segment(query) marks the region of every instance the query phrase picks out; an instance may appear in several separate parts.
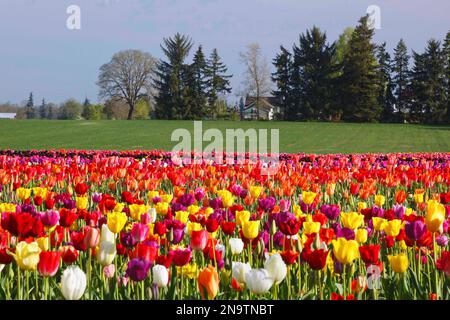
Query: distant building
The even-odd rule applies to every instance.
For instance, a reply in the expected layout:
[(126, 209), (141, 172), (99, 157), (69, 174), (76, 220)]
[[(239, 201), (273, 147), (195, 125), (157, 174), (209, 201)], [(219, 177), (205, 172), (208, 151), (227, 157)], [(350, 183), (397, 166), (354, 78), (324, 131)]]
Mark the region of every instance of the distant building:
[[(276, 115), (281, 114), (281, 107), (280, 109), (281, 101), (278, 97), (259, 97), (259, 119), (264, 120), (272, 120), (276, 119)], [(247, 96), (245, 102), (243, 109), (241, 113), (242, 117), (242, 120), (257, 120), (257, 101), (256, 97)]]
[(15, 119), (17, 114), (15, 113), (0, 113), (0, 119)]

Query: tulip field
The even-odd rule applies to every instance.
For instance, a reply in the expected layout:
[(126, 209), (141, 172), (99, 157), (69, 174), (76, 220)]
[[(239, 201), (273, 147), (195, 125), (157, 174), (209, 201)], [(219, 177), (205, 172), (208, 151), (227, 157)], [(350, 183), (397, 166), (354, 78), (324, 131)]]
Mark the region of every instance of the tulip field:
[(450, 259), (449, 234), (450, 212), (450, 153), (366, 154), (281, 154), (277, 171), (271, 176), (261, 174), (263, 163), (227, 164), (208, 163), (184, 164), (172, 161), (169, 153), (161, 151), (4, 151), (0, 152), (0, 300), (168, 300), (208, 299), (225, 300), (270, 299), (319, 300), (448, 300), (450, 296)]

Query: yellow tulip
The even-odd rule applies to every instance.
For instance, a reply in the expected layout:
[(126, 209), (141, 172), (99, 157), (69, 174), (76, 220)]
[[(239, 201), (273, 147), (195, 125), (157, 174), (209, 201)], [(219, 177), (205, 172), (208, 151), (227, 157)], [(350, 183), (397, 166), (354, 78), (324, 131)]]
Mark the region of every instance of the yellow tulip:
[(168, 211), (169, 205), (167, 202), (159, 202), (155, 205), (155, 209), (157, 213), (164, 216), (166, 215)]
[(113, 210), (115, 212), (122, 212), (124, 207), (126, 206), (122, 203), (116, 203), (116, 204)]
[(367, 203), (365, 202), (358, 202), (357, 207), (357, 211), (360, 213), (362, 210), (367, 208)]
[(373, 217), (372, 220), (373, 226), (376, 231), (382, 231), (387, 223), (387, 220), (383, 218), (377, 217)]
[(364, 215), (360, 214), (356, 212), (350, 212), (348, 213), (341, 213), (341, 221), (344, 226), (345, 227), (353, 230), (356, 229), (364, 224)]
[(147, 194), (147, 198), (151, 201), (153, 198), (158, 197), (159, 197), (159, 192), (157, 191), (149, 191)]
[(391, 266), (394, 272), (398, 273), (402, 273), (406, 272), (409, 266), (409, 261), (407, 255), (403, 253), (394, 256), (392, 255), (388, 255), (388, 258)]
[(355, 238), (358, 243), (362, 244), (366, 242), (367, 242), (368, 236), (368, 231), (366, 229), (360, 228), (361, 229), (357, 229), (355, 233)]
[(130, 214), (131, 218), (135, 221), (140, 221), (140, 216), (147, 211), (147, 206), (142, 204), (143, 205), (136, 204), (133, 204), (129, 205)]
[(384, 205), (385, 201), (385, 197), (382, 195), (375, 195), (375, 199), (374, 200), (375, 204), (379, 207), (382, 207)]
[(160, 196), (162, 200), (162, 202), (166, 203), (167, 204), (171, 202), (173, 198), (173, 195), (171, 194), (167, 194)]
[(11, 255), (15, 258), (18, 265), (21, 270), (36, 270), (37, 265), (39, 261), (39, 257), (41, 250), (37, 242), (27, 243), (23, 241), (17, 244), (15, 253)]
[(402, 226), (402, 221), (398, 219), (394, 219), (385, 223), (384, 229), (383, 229), (388, 236), (396, 237), (400, 232), (400, 230)]
[(49, 238), (47, 237), (39, 237), (41, 238), (37, 238), (36, 241), (38, 244), (39, 248), (43, 251), (48, 251), (49, 249)]
[(86, 197), (76, 197), (76, 208), (80, 210), (85, 210), (87, 208), (88, 204), (88, 198)]
[(10, 212), (15, 213), (16, 211), (16, 204), (12, 203), (1, 203), (0, 206), (0, 212)]
[(413, 212), (412, 208), (406, 208), (405, 212), (405, 216), (408, 216), (413, 213)]
[(188, 211), (177, 211), (175, 217), (175, 219), (185, 224), (187, 223), (188, 219), (188, 218), (190, 214)]
[(303, 213), (300, 206), (298, 204), (294, 204), (293, 207), (293, 212), (295, 215), (297, 219), (303, 215)]
[(107, 214), (107, 225), (111, 232), (112, 232), (116, 234), (120, 232), (124, 227), (127, 221), (127, 216), (125, 213), (121, 212), (111, 212)]
[(31, 190), (33, 190), (33, 194), (36, 196), (38, 196), (42, 198), (43, 199), (45, 199), (47, 194), (47, 188), (37, 187), (35, 187)]
[(250, 195), (254, 198), (258, 198), (260, 195), (263, 189), (261, 186), (251, 186), (249, 192), (250, 190)]
[(444, 205), (443, 205), (438, 202), (434, 200), (431, 200), (427, 202), (427, 209), (425, 217), (425, 222), (427, 229), (431, 232), (438, 232), (442, 227), (445, 220), (446, 215), (446, 211)]
[(315, 192), (309, 191), (303, 191), (302, 194), (302, 200), (305, 204), (310, 205), (314, 200), (317, 194)]
[(239, 226), (241, 226), (245, 223), (243, 222), (249, 221), (251, 215), (249, 211), (245, 211), (245, 210), (243, 211), (236, 211), (236, 224)]
[(332, 240), (333, 252), (336, 258), (340, 263), (345, 264), (349, 264), (359, 257), (359, 247), (358, 243), (354, 240), (347, 240), (341, 237), (336, 240)]
[(308, 222), (308, 221), (303, 223), (303, 230), (306, 235), (308, 235), (312, 233), (318, 233), (320, 230), (321, 225), (320, 222)]
[(256, 221), (246, 221), (242, 226), (242, 230), (245, 237), (246, 238), (251, 240), (257, 237), (259, 233), (259, 231), (260, 221), (258, 220)]
[(29, 198), (30, 198), (32, 190), (27, 188), (26, 188), (21, 187), (16, 190), (16, 194), (19, 199), (23, 201)]
[(200, 211), (200, 207), (196, 205), (191, 205), (187, 207), (187, 211), (191, 214), (194, 215), (198, 212)]
[(188, 235), (189, 233), (189, 236), (192, 232), (193, 231), (199, 231), (203, 229), (202, 225), (200, 223), (192, 222), (188, 221), (186, 225)]
[(197, 265), (195, 264), (188, 264), (182, 267), (177, 267), (177, 271), (178, 273), (182, 273), (183, 277), (186, 277), (190, 279), (194, 279), (197, 275)]
[(218, 192), (219, 197), (220, 196), (222, 203), (222, 205), (226, 208), (230, 207), (232, 206), (234, 202), (234, 198), (232, 194), (232, 193), (227, 190), (222, 190)]
[(214, 213), (214, 209), (210, 207), (207, 207), (204, 211), (204, 212), (207, 218), (208, 217), (213, 213)]
[(422, 190), (416, 190), (414, 194), (414, 201), (418, 204), (423, 203), (424, 201), (424, 191)]

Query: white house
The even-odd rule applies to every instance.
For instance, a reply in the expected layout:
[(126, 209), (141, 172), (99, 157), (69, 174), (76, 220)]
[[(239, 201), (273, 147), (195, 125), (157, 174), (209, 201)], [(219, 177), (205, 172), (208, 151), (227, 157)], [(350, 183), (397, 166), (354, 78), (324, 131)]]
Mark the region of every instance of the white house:
[(0, 113), (0, 119), (15, 119), (17, 114), (15, 113)]

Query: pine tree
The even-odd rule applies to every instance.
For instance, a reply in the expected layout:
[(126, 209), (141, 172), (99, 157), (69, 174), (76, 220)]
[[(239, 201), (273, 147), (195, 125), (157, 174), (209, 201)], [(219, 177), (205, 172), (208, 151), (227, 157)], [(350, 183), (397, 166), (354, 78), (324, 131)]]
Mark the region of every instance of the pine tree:
[(189, 108), (186, 84), (186, 79), (188, 79), (188, 72), (190, 68), (186, 65), (185, 61), (193, 44), (191, 39), (184, 35), (178, 33), (172, 38), (164, 38), (164, 43), (161, 47), (168, 61), (161, 60), (157, 65), (156, 75), (154, 83), (157, 90), (155, 111), (157, 118), (164, 119), (180, 119), (189, 118), (191, 111)]
[(334, 56), (336, 51), (335, 44), (328, 44), (326, 34), (321, 32), (319, 28), (315, 27), (300, 35), (300, 42), (298, 47), (294, 45), (294, 60), (300, 72), (300, 84), (296, 87), (300, 87), (300, 110), (303, 119), (308, 120), (328, 119), (331, 114), (331, 94), (330, 90), (332, 78), (337, 69), (333, 64)]
[(410, 77), (409, 62), (410, 57), (407, 52), (407, 48), (402, 38), (394, 50), (394, 55), (392, 68), (393, 76), (392, 78), (394, 90), (395, 108), (399, 112), (401, 121), (406, 119), (406, 115), (409, 111), (410, 94), (410, 90), (408, 90), (410, 81)]
[(447, 107), (446, 114), (446, 119), (447, 123), (450, 123), (450, 30), (446, 35), (443, 45), (444, 67), (445, 65), (445, 89), (446, 109)]
[(395, 122), (395, 118), (393, 106), (394, 102), (393, 89), (393, 83), (391, 77), (391, 58), (389, 54), (386, 50), (386, 42), (385, 42), (377, 47), (377, 57), (379, 77), (379, 89), (378, 102), (382, 107), (381, 120), (384, 122)]
[(28, 100), (26, 104), (25, 110), (26, 118), (29, 119), (34, 119), (36, 116), (34, 105), (34, 100), (32, 91), (29, 96)]
[(39, 115), (41, 119), (46, 119), (48, 117), (47, 112), (47, 105), (44, 97), (42, 100), (42, 101), (41, 105), (39, 109)]
[(203, 53), (202, 46), (199, 46), (194, 56), (193, 61), (190, 67), (189, 73), (189, 77), (187, 87), (190, 91), (188, 93), (190, 108), (192, 110), (191, 114), (194, 119), (201, 119), (208, 114), (207, 105), (207, 99), (205, 91), (207, 85), (205, 72), (206, 68), (206, 61)]
[(286, 120), (295, 120), (295, 111), (292, 107), (292, 101), (291, 97), (292, 91), (291, 85), (292, 67), (292, 54), (282, 46), (280, 48), (281, 52), (277, 54), (273, 60), (273, 64), (276, 70), (272, 75), (272, 80), (276, 85), (277, 89), (273, 91), (273, 95), (278, 98), (281, 102), (281, 107), (283, 114), (283, 118)]
[(81, 116), (85, 119), (89, 119), (90, 112), (90, 108), (91, 104), (88, 98), (86, 96), (84, 103), (83, 102), (83, 107)]
[(369, 122), (378, 121), (382, 110), (378, 100), (378, 79), (377, 64), (375, 56), (375, 45), (371, 42), (374, 32), (368, 25), (368, 14), (359, 20), (359, 24), (356, 28), (349, 43), (349, 50), (344, 58), (343, 69), (341, 80), (343, 88), (342, 92), (344, 105), (344, 119), (350, 121), (362, 122), (369, 121)]
[(414, 51), (412, 52), (413, 66), (411, 72), (411, 81), (409, 87), (411, 94), (411, 103), (409, 113), (409, 118), (411, 122), (424, 122), (424, 115), (427, 98), (427, 89), (425, 84), (427, 77), (425, 62), (425, 58), (424, 54), (420, 54)]
[(413, 101), (413, 108), (420, 122), (437, 123), (445, 121), (446, 116), (445, 87), (445, 76), (444, 67), (445, 65), (443, 52), (439, 41), (432, 39), (428, 41), (427, 46), (423, 54), (414, 53), (414, 66), (412, 79)]
[(217, 49), (214, 48), (207, 61), (206, 69), (207, 85), (207, 92), (209, 109), (210, 117), (215, 112), (215, 108), (220, 94), (231, 93), (230, 80), (233, 75), (227, 75), (228, 68), (226, 66), (221, 60), (221, 58), (218, 53)]

